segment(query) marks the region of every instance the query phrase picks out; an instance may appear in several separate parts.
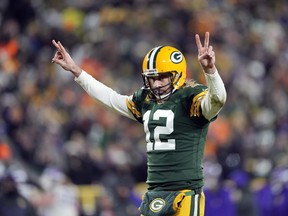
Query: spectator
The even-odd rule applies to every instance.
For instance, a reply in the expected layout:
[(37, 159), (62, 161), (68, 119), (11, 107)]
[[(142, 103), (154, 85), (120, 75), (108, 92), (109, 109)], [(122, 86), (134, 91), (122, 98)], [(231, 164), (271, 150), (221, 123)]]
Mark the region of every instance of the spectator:
[(3, 216), (36, 216), (38, 215), (36, 210), (28, 200), (18, 192), (17, 184), (12, 176), (13, 175), (8, 174), (3, 177), (2, 177), (0, 181), (1, 185), (0, 202), (0, 215)]
[[(205, 157), (216, 157), (222, 167), (221, 184), (229, 180), (234, 170), (244, 169), (250, 177), (248, 184), (262, 197), (267, 194), (259, 191), (263, 180), (270, 181), (266, 175), (259, 177), (259, 173), (272, 173), (280, 158), (284, 158), (283, 164), (287, 164), (288, 117), (287, 77), (288, 41), (288, 4), (286, 0), (272, 1), (257, 1), (253, 0), (237, 1), (192, 1), (186, 0), (148, 1), (111, 1), (62, 1), (0, 0), (0, 140), (7, 140), (11, 147), (12, 155), (4, 148), (0, 164), (0, 171), (5, 169), (7, 163), (21, 163), (33, 171), (37, 180), (45, 168), (52, 163), (67, 172), (66, 155), (66, 143), (72, 140), (74, 131), (81, 133), (85, 138), (84, 142), (93, 164), (104, 169), (102, 174), (90, 172), (90, 179), (96, 179), (102, 185), (104, 175), (115, 170), (110, 163), (119, 161), (111, 151), (115, 149), (114, 144), (117, 139), (117, 152), (126, 152), (126, 164), (130, 169), (136, 185), (146, 179), (146, 150), (143, 144), (143, 132), (141, 127), (136, 126), (123, 118), (118, 118), (93, 103), (77, 86), (71, 85), (73, 80), (58, 68), (51, 67), (49, 59), (53, 51), (50, 45), (51, 38), (56, 38), (67, 42), (68, 49), (79, 64), (86, 65), (96, 78), (104, 81), (124, 93), (130, 94), (142, 81), (134, 78), (139, 75), (138, 69), (143, 55), (148, 48), (157, 44), (164, 44), (168, 41), (181, 49), (188, 58), (187, 62), (191, 71), (187, 71), (187, 76), (191, 77), (193, 72), (199, 69), (198, 62), (193, 61), (196, 48), (191, 36), (198, 32), (210, 31), (213, 35), (213, 42), (222, 76), (227, 88), (228, 98), (225, 106), (217, 120), (218, 124), (211, 124), (206, 145), (209, 151), (205, 153)], [(193, 79), (203, 81), (203, 77), (193, 73)], [(106, 154), (112, 155), (112, 159), (107, 160)], [(278, 205), (282, 193), (276, 198)], [(262, 163), (262, 158), (267, 158), (267, 162)], [(203, 13), (208, 15), (203, 20)], [(117, 71), (116, 75), (111, 71)]]

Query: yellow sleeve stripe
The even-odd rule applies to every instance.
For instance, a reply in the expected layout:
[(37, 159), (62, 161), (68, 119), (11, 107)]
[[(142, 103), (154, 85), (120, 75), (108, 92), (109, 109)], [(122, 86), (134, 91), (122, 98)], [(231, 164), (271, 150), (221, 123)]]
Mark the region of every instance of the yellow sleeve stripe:
[(142, 117), (141, 113), (138, 111), (134, 102), (128, 98), (127, 100), (126, 98), (126, 104), (128, 108), (134, 116), (138, 118)]
[(190, 110), (190, 117), (194, 116), (198, 116), (199, 118), (200, 114), (200, 108), (201, 102), (206, 94), (208, 93), (208, 90), (204, 91), (196, 95), (193, 99), (193, 100)]

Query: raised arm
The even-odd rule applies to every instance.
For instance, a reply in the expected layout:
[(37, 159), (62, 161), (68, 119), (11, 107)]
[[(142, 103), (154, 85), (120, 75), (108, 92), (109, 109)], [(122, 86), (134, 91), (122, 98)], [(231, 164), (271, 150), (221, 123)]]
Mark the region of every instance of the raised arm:
[(206, 119), (210, 120), (218, 114), (226, 101), (227, 95), (224, 84), (217, 70), (215, 63), (216, 62), (215, 53), (212, 46), (209, 43), (209, 32), (206, 32), (205, 36), (204, 45), (202, 45), (200, 38), (198, 34), (195, 35), (196, 44), (198, 49), (198, 60), (204, 72), (208, 88), (208, 92), (201, 102), (202, 112)]
[(126, 102), (128, 96), (119, 94), (112, 89), (108, 87), (94, 78), (86, 72), (81, 69), (74, 61), (70, 55), (59, 41), (57, 43), (54, 39), (52, 42), (57, 49), (56, 53), (52, 59), (52, 63), (55, 63), (61, 66), (64, 70), (69, 71), (75, 76), (75, 81), (93, 98), (100, 102), (104, 105), (109, 108), (113, 111), (115, 111), (120, 114), (135, 120), (133, 116), (127, 107)]

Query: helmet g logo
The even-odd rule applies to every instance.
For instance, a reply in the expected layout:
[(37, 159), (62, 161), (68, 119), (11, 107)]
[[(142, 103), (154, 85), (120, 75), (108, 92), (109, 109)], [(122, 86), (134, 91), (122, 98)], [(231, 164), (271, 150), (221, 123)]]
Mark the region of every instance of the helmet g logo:
[(157, 198), (155, 199), (151, 202), (149, 206), (151, 211), (156, 212), (157, 212), (161, 211), (164, 206), (165, 206), (165, 202), (164, 200), (160, 198)]
[(180, 63), (183, 59), (183, 56), (180, 52), (176, 51), (172, 53), (170, 57), (171, 61), (176, 64)]

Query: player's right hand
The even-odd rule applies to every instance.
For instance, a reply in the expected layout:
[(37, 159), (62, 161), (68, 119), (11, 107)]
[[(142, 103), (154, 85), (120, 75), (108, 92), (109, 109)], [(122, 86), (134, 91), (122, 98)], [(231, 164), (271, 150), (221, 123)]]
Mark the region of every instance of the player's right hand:
[(61, 66), (64, 70), (71, 71), (74, 75), (78, 77), (81, 74), (82, 70), (74, 61), (59, 40), (57, 43), (55, 40), (52, 40), (53, 45), (57, 48), (57, 50), (53, 58), (52, 59), (52, 63), (55, 63)]

